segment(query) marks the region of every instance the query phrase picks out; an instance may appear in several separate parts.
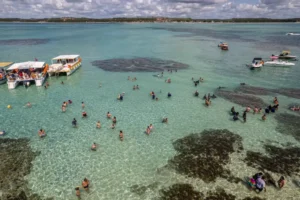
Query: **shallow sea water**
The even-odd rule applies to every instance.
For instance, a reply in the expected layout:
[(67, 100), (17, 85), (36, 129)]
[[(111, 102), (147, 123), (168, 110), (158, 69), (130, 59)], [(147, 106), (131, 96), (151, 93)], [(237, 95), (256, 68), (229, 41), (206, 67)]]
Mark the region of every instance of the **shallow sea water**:
[[(201, 97), (208, 92), (213, 93), (217, 87), (222, 86), (233, 89), (243, 82), (254, 86), (272, 88), (284, 87), (300, 88), (299, 78), (300, 70), (299, 62), (292, 68), (279, 68), (265, 67), (258, 71), (251, 71), (245, 65), (250, 64), (253, 58), (259, 56), (266, 58), (285, 49), (291, 50), (293, 55), (300, 55), (300, 37), (285, 36), (285, 32), (300, 32), (300, 24), (0, 24), (0, 40), (9, 40), (20, 39), (44, 39), (45, 43), (32, 45), (24, 43), (11, 45), (0, 45), (0, 60), (19, 62), (37, 59), (50, 63), (52, 57), (62, 54), (80, 54), (82, 58), (82, 68), (69, 77), (51, 77), (47, 80), (51, 86), (46, 90), (33, 85), (26, 89), (21, 86), (14, 90), (8, 90), (6, 84), (0, 86), (0, 128), (9, 132), (5, 137), (14, 138), (30, 138), (32, 148), (42, 153), (34, 160), (32, 171), (26, 178), (33, 192), (46, 197), (53, 197), (58, 200), (65, 199), (76, 199), (74, 188), (80, 185), (84, 176), (91, 180), (90, 194), (82, 192), (82, 199), (154, 199), (159, 196), (158, 190), (175, 183), (191, 183), (197, 190), (205, 192), (220, 187), (239, 197), (253, 196), (242, 184), (230, 183), (223, 179), (218, 179), (215, 183), (205, 184), (202, 180), (188, 178), (164, 167), (176, 153), (171, 142), (188, 135), (207, 129), (227, 129), (242, 136), (245, 150), (262, 151), (262, 142), (270, 140), (282, 143), (290, 142), (299, 145), (294, 138), (280, 134), (275, 129), (278, 122), (270, 115), (265, 123), (261, 121), (261, 115), (248, 115), (247, 123), (233, 123), (228, 112), (233, 105), (239, 110), (243, 108), (221, 98), (214, 99), (210, 108), (205, 107), (202, 99), (193, 97), (193, 92), (197, 89)], [(130, 73), (108, 72), (90, 65), (95, 59), (150, 57), (181, 62), (190, 65), (188, 69), (171, 73), (165, 72), (165, 78), (172, 78), (172, 84), (166, 84), (163, 79), (153, 77), (153, 73)], [(259, 196), (269, 199), (296, 199), (300, 192), (290, 181), (296, 177), (288, 177), (288, 182), (282, 193), (271, 189)], [(232, 163), (228, 166), (236, 176), (241, 178), (252, 175), (256, 170), (246, 166), (239, 156), (232, 154)], [(141, 196), (131, 192), (130, 187), (134, 185), (149, 185), (157, 182), (156, 189), (149, 189)], [(280, 103), (280, 112), (290, 112), (285, 108), (291, 103), (300, 103), (299, 100), (278, 95)], [(118, 122), (115, 130), (110, 129), (111, 121), (105, 118), (108, 111), (117, 117)], [(216, 44), (226, 40), (229, 44), (230, 50), (226, 52), (220, 51)], [(69, 99), (74, 103), (69, 105), (66, 113), (61, 113), (61, 103)], [(196, 78), (203, 77), (205, 81), (195, 88), (191, 80), (192, 77)], [(86, 120), (81, 118), (81, 101), (85, 102), (85, 110), (89, 116)], [(42, 140), (37, 137), (37, 131), (41, 128), (45, 129), (48, 136)], [(154, 126), (154, 131), (149, 137), (143, 133), (151, 122)], [(95, 153), (88, 150), (93, 142), (99, 143), (99, 148)], [(148, 94), (155, 90), (160, 101), (153, 101)], [(116, 101), (117, 94), (125, 92), (124, 102)], [(74, 117), (78, 120), (78, 128), (72, 128), (71, 122)], [(266, 103), (272, 103), (273, 96), (262, 96)], [(120, 130), (124, 131), (124, 141), (120, 142), (118, 136)], [(161, 124), (162, 117), (168, 117), (169, 124)], [(137, 77), (137, 82), (127, 81), (128, 76)], [(29, 101), (33, 104), (32, 109), (23, 106)], [(101, 129), (96, 129), (96, 123), (99, 119), (102, 125)], [(133, 91), (132, 87), (138, 83), (140, 90)], [(167, 92), (172, 92), (172, 98), (167, 99)], [(5, 109), (8, 104), (12, 105), (12, 110)]]

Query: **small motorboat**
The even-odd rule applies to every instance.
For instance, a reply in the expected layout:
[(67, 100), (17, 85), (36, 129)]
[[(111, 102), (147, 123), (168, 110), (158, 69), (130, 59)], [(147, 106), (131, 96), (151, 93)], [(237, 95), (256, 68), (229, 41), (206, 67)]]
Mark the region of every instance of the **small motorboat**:
[(278, 59), (292, 60), (296, 60), (297, 57), (289, 54), (292, 52), (288, 51), (282, 51), (282, 53), (278, 55), (277, 54)]
[(290, 62), (279, 60), (273, 60), (271, 61), (267, 61), (263, 64), (265, 65), (268, 66), (294, 66), (295, 64)]
[(223, 46), (222, 45), (221, 50), (223, 50), (227, 51), (228, 50), (228, 46)]
[(286, 33), (286, 35), (293, 36), (300, 36), (300, 33), (293, 33), (289, 32), (291, 33)]
[(228, 46), (228, 44), (223, 42), (220, 42), (220, 44), (218, 44), (218, 48), (219, 46), (220, 48), (224, 46)]
[(7, 133), (3, 130), (1, 131), (0, 132), (0, 136), (3, 136)]
[(264, 65), (264, 60), (263, 62), (262, 58), (254, 58), (251, 65), (250, 66), (251, 69), (255, 69), (260, 68)]

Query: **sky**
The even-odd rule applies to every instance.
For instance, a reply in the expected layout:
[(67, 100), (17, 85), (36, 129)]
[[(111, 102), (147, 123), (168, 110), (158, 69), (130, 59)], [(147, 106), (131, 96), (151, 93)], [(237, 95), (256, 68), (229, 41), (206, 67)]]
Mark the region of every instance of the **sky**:
[(101, 18), (124, 17), (150, 17), (154, 16), (171, 17), (188, 17), (196, 19), (219, 18), (219, 19), (232, 18), (250, 18), (254, 17), (275, 18), (296, 18), (300, 17), (300, 0), (0, 0), (0, 18), (31, 18), (66, 17), (78, 17)]

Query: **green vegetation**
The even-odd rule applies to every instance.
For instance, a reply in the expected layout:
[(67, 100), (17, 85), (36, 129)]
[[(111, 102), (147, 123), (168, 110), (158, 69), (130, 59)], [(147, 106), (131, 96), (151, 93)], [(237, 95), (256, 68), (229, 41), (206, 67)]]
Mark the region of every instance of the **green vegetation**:
[(295, 23), (296, 22), (300, 22), (300, 18), (281, 19), (259, 18), (243, 18), (221, 19), (202, 19), (180, 18), (176, 18), (154, 17), (146, 17), (142, 18), (138, 17), (134, 18), (103, 18), (99, 19), (91, 18), (82, 18), (66, 17), (62, 17), (60, 18), (44, 18), (38, 19), (32, 18), (32, 19), (10, 18), (0, 18), (0, 22), (43, 22), (66, 23), (70, 23), (74, 22), (75, 23), (122, 23), (127, 22), (131, 23), (136, 22), (144, 22), (148, 23), (161, 22), (198, 22), (209, 23), (213, 22), (220, 23), (254, 23), (287, 22)]

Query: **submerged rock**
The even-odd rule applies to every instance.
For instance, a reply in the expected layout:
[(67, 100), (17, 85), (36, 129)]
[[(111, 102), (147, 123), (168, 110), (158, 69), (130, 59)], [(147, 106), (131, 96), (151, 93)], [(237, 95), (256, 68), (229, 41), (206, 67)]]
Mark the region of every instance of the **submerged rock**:
[(169, 161), (168, 165), (175, 169), (178, 173), (184, 174), (191, 177), (200, 178), (206, 182), (211, 182), (215, 181), (217, 177), (230, 178), (230, 171), (222, 167), (230, 162), (229, 155), (235, 151), (239, 151), (243, 149), (241, 137), (227, 130), (206, 130), (199, 134), (192, 134), (181, 139), (179, 139), (173, 143), (174, 148), (180, 153), (170, 160)]
[[(291, 176), (293, 174), (300, 172), (300, 167), (299, 169), (300, 161), (300, 148), (298, 147), (291, 147), (283, 148), (270, 145), (267, 144), (263, 146), (268, 155), (263, 155), (262, 153), (258, 152), (248, 151), (246, 156), (245, 161), (249, 166), (256, 168), (262, 171), (268, 170), (268, 171), (276, 173), (283, 175), (287, 175)], [(276, 186), (276, 183), (274, 179), (270, 176), (266, 178), (268, 178), (268, 183)]]
[(221, 97), (232, 102), (245, 107), (250, 106), (250, 107), (254, 107), (263, 108), (267, 106), (267, 104), (263, 102), (264, 101), (260, 98), (256, 97), (252, 95), (247, 95), (245, 94), (232, 91), (224, 90), (216, 90), (215, 93), (216, 95)]
[(185, 184), (179, 183), (180, 184), (175, 184), (173, 185), (169, 188), (160, 190), (161, 198), (159, 199), (164, 200), (204, 200), (203, 197), (204, 195), (200, 192), (194, 190), (193, 186), (189, 184)]
[(138, 185), (134, 185), (130, 187), (131, 192), (141, 196), (142, 195), (148, 190), (146, 189), (155, 190), (157, 188), (159, 183), (157, 182), (155, 182), (146, 186), (140, 185), (142, 186)]
[(0, 45), (36, 45), (45, 44), (49, 42), (49, 39), (9, 39), (7, 40), (0, 40)]
[(255, 87), (247, 85), (240, 85), (239, 87), (235, 89), (236, 92), (240, 92), (248, 94), (257, 95), (269, 95), (273, 93), (274, 92), (270, 89), (259, 87)]
[(277, 120), (278, 124), (276, 128), (277, 131), (283, 134), (293, 136), (296, 140), (300, 141), (300, 116), (292, 115), (294, 114), (280, 113), (282, 114), (275, 115), (275, 119)]
[(29, 195), (28, 193), (29, 189), (27, 187), (27, 183), (24, 179), (25, 176), (29, 174), (32, 166), (32, 162), (38, 154), (38, 153), (32, 151), (29, 145), (29, 139), (0, 139), (0, 156), (1, 160), (0, 165), (0, 190), (2, 193), (1, 200), (8, 200), (19, 199), (30, 200), (37, 199), (35, 200), (42, 199), (35, 195)]
[(158, 72), (163, 71), (169, 69), (185, 69), (189, 67), (187, 66), (189, 65), (178, 62), (170, 60), (165, 60), (153, 58), (139, 58), (127, 59), (119, 59), (97, 60), (92, 62), (92, 65), (100, 68), (107, 71), (118, 72)]
[(294, 98), (300, 99), (300, 89), (296, 88), (282, 88), (274, 90), (274, 92), (278, 93), (282, 95)]

